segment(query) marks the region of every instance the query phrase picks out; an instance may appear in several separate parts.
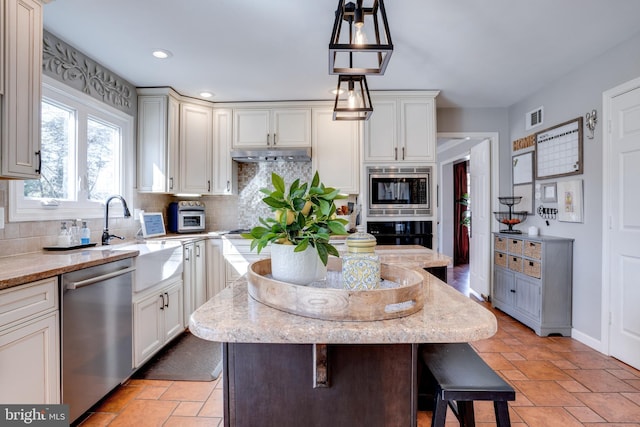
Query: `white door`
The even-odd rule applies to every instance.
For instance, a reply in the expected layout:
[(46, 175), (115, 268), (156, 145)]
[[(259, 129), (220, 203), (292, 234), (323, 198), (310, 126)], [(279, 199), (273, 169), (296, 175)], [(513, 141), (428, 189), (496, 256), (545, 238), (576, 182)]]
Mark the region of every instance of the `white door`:
[(490, 294), (490, 227), (491, 215), (490, 208), (491, 186), (490, 171), (491, 147), (489, 139), (485, 139), (471, 148), (470, 163), (470, 183), (471, 219), (469, 258), (470, 270), (470, 289), (486, 299)]
[(640, 178), (640, 90), (640, 79), (635, 88), (613, 97), (611, 101), (611, 110), (610, 143), (608, 147), (608, 170), (609, 176), (607, 192), (610, 196), (609, 211), (609, 251), (610, 305), (609, 350), (611, 355), (635, 367), (640, 368), (640, 296), (640, 231), (640, 199), (637, 188)]

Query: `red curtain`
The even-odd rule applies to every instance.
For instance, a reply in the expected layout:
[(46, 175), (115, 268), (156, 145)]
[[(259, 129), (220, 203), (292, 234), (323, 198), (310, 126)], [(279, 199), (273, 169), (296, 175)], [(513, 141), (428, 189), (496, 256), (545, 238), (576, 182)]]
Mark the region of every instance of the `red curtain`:
[(469, 261), (469, 244), (468, 227), (461, 225), (468, 207), (459, 202), (467, 192), (467, 161), (454, 164), (454, 243), (454, 265), (467, 264)]

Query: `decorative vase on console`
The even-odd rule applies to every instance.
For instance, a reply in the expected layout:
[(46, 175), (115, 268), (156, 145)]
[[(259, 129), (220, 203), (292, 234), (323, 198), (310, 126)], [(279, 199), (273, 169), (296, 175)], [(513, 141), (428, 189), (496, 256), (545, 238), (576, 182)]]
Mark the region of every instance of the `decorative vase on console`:
[(259, 219), (260, 225), (253, 227), (250, 232), (242, 235), (245, 239), (252, 239), (251, 250), (256, 249), (259, 254), (267, 245), (271, 245), (271, 265), (273, 279), (301, 285), (305, 285), (324, 278), (329, 255), (339, 256), (338, 250), (328, 241), (332, 235), (347, 235), (345, 227), (348, 221), (336, 217), (336, 209), (335, 200), (347, 198), (336, 189), (323, 186), (316, 171), (311, 183), (301, 183), (298, 178), (287, 189), (283, 178), (272, 172), (272, 189), (259, 190), (267, 196), (262, 199), (272, 210), (275, 216)]

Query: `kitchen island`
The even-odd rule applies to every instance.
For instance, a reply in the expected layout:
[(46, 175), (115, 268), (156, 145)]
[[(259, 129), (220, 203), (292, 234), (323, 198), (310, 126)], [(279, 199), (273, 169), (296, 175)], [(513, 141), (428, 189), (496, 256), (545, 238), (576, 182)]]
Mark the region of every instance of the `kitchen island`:
[(420, 272), (424, 276), (425, 303), (422, 310), (409, 316), (388, 320), (367, 322), (327, 321), (293, 315), (264, 305), (248, 296), (246, 277), (241, 278), (197, 310), (190, 318), (190, 331), (201, 338), (223, 343), (223, 366), (225, 426), (269, 425), (280, 426), (320, 425), (345, 426), (415, 426), (417, 409), (417, 348), (419, 343), (434, 342), (465, 342), (488, 338), (497, 331), (496, 319), (491, 313), (422, 269), (436, 265), (446, 265), (449, 259), (423, 247), (392, 246), (375, 248), (382, 262), (405, 266)]

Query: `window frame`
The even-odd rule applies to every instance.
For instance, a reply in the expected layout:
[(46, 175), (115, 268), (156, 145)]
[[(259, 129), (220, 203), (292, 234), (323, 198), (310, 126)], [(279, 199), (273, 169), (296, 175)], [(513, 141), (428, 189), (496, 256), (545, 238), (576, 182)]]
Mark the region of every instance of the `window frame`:
[[(75, 109), (78, 115), (77, 132), (77, 138), (86, 137), (86, 120), (90, 119), (102, 121), (116, 126), (121, 129), (121, 156), (120, 173), (121, 187), (120, 194), (126, 199), (130, 209), (134, 209), (135, 150), (134, 117), (119, 110), (48, 76), (43, 75), (42, 84), (42, 97), (50, 99), (56, 103)], [(25, 199), (23, 181), (18, 180), (9, 182), (9, 222), (16, 222), (55, 220), (67, 220), (75, 218), (91, 219), (104, 217), (104, 201), (97, 202), (85, 201), (69, 201), (61, 200), (57, 206), (44, 206), (40, 201)], [(113, 209), (113, 216), (121, 215), (120, 209)], [(87, 150), (85, 141), (78, 144), (86, 147), (78, 151)], [(78, 179), (78, 169), (74, 178)], [(79, 170), (85, 169), (83, 165)]]

